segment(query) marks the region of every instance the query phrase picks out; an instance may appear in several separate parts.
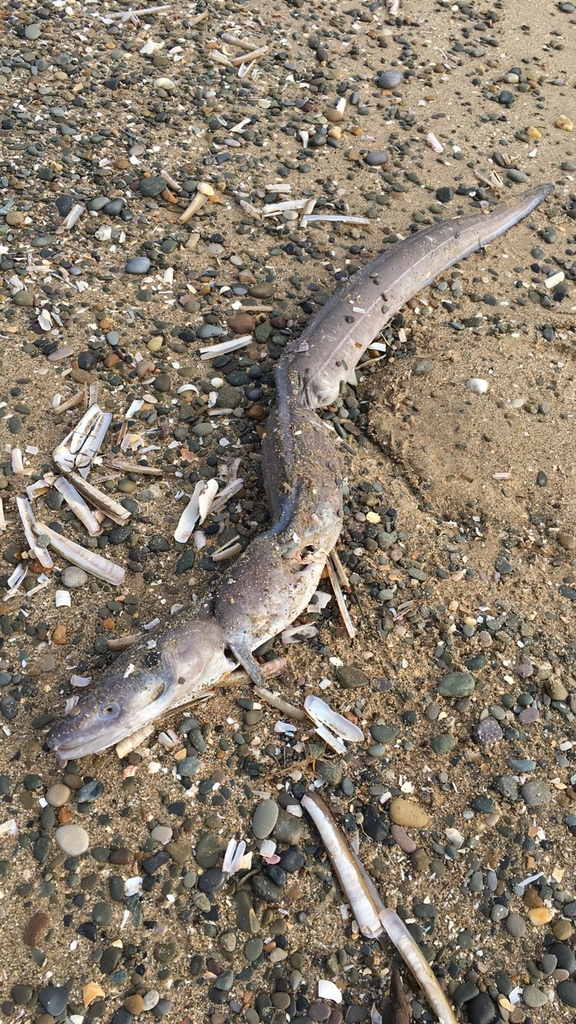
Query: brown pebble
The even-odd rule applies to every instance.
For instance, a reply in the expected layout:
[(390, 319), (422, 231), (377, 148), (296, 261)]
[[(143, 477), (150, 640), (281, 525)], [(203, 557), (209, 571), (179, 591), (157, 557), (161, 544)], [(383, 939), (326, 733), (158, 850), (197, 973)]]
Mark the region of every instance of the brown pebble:
[(429, 822), (429, 817), (425, 810), (418, 805), (415, 801), (404, 799), (406, 798), (398, 797), (392, 800), (389, 806), (389, 814), (391, 821), (395, 824), (404, 826), (410, 828), (421, 829), (426, 827)]
[(58, 645), (62, 645), (66, 644), (67, 636), (67, 632), (65, 624), (57, 624), (52, 633), (52, 642)]
[(417, 873), (424, 873), (429, 871), (430, 867), (430, 858), (427, 851), (421, 847), (414, 851), (410, 856), (410, 859), (413, 870)]
[(403, 826), (394, 823), (391, 827), (391, 833), (393, 838), (402, 851), (409, 854), (413, 853), (417, 850), (417, 845), (413, 839), (406, 832)]
[(531, 908), (528, 912), (528, 916), (533, 925), (540, 926), (547, 924), (551, 921), (554, 916), (552, 910), (545, 906)]
[(50, 927), (50, 918), (45, 912), (39, 911), (34, 913), (25, 926), (23, 930), (23, 940), (24, 944), (30, 947), (38, 947), (48, 931)]
[(551, 978), (557, 983), (561, 981), (566, 981), (570, 976), (569, 971), (565, 969), (561, 968), (556, 968), (552, 973)]
[(59, 824), (63, 825), (71, 823), (74, 819), (72, 812), (66, 807), (61, 807), (58, 812), (57, 816)]
[(102, 625), (106, 630), (111, 631), (116, 628), (116, 624), (114, 619), (110, 616), (102, 620)]
[(576, 533), (570, 532), (562, 529), (558, 534), (557, 539), (560, 546), (569, 551), (573, 551), (576, 550)]
[(543, 901), (535, 889), (528, 887), (525, 892), (522, 899), (525, 906), (530, 908), (543, 907)]
[(248, 418), (256, 420), (263, 420), (266, 416), (266, 411), (262, 406), (258, 405), (254, 405), (249, 409), (247, 414)]
[(114, 368), (121, 360), (117, 354), (113, 353), (109, 353), (104, 360), (104, 366), (107, 368)]
[(553, 924), (552, 929), (553, 933), (556, 938), (561, 941), (564, 941), (572, 937), (573, 929), (571, 922), (565, 919), (559, 919)]
[(6, 215), (5, 220), (8, 225), (14, 227), (18, 227), (23, 225), (25, 220), (25, 214), (20, 211), (9, 211)]
[(55, 1019), (52, 1015), (47, 1013), (43, 1013), (35, 1019), (35, 1024), (54, 1024)]
[(253, 332), (255, 328), (255, 316), (241, 311), (228, 318), (227, 323), (231, 331), (238, 335), (248, 334)]
[(116, 865), (127, 865), (133, 862), (133, 854), (128, 848), (119, 848), (111, 852), (108, 858), (109, 863)]
[(143, 997), (138, 994), (127, 996), (123, 1003), (124, 1008), (133, 1015), (137, 1015), (143, 1012), (144, 1002)]

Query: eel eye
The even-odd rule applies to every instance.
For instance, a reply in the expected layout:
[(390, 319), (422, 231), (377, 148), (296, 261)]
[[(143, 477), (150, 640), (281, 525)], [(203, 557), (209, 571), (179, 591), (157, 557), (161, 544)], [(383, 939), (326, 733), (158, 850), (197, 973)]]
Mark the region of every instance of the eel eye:
[(98, 709), (98, 719), (105, 721), (112, 721), (120, 715), (121, 707), (117, 701), (108, 701), (100, 705)]

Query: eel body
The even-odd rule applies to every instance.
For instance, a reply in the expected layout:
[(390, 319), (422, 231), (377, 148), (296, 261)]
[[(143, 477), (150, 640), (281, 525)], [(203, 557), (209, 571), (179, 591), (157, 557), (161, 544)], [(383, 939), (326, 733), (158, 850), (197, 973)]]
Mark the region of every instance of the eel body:
[(497, 206), (492, 211), (445, 221), (403, 239), (356, 274), (322, 308), (297, 340), (287, 346), (277, 371), (277, 402), (267, 421), (262, 451), (263, 477), (273, 526), (254, 539), (224, 577), (215, 596), (179, 615), (175, 622), (120, 656), (49, 735), (48, 742), (60, 759), (76, 758), (101, 751), (151, 727), (157, 719), (203, 695), (241, 664), (256, 683), (261, 683), (260, 668), (252, 652), (292, 623), (310, 603), (328, 557), (340, 534), (342, 519), (341, 473), (338, 450), (329, 429), (315, 410), (333, 402), (353, 373), (361, 357), (396, 312), (443, 271), (501, 235), (534, 210), (553, 189), (549, 184), (525, 192), (514, 204)]

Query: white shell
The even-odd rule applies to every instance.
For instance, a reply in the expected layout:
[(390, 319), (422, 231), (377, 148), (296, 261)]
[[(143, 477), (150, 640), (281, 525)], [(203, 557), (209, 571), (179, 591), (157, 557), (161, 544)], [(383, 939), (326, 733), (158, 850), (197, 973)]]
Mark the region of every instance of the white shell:
[(318, 994), (318, 998), (323, 999), (327, 999), (336, 1003), (341, 1003), (342, 999), (342, 993), (333, 982), (325, 979), (319, 979), (317, 984)]
[(488, 391), (489, 385), (487, 380), (480, 378), (471, 378), (466, 383), (467, 388), (475, 394), (482, 395)]
[(304, 708), (317, 726), (323, 726), (327, 727), (340, 738), (348, 742), (360, 742), (365, 738), (362, 730), (356, 725), (335, 711), (325, 702), (320, 698), (314, 695), (308, 695), (304, 702)]

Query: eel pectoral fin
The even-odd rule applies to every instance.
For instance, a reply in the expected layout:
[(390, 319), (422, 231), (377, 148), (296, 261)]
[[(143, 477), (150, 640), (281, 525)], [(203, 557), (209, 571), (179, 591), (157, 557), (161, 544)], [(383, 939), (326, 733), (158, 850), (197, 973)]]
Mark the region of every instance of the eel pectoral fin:
[(264, 679), (260, 667), (252, 654), (250, 647), (246, 644), (242, 642), (229, 643), (230, 649), (236, 658), (256, 685), (261, 686), (265, 685)]

